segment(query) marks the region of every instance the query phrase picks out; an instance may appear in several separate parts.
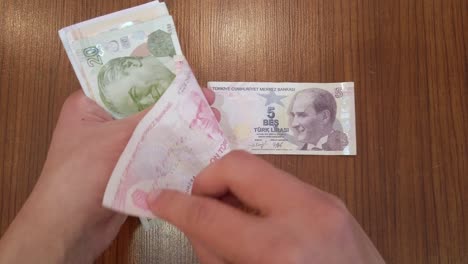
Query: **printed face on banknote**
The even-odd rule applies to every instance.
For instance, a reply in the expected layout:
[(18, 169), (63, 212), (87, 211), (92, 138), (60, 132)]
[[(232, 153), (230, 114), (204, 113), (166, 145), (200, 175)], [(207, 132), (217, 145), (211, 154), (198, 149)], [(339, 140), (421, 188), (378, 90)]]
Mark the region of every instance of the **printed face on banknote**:
[(336, 117), (336, 101), (330, 93), (324, 90), (318, 89), (307, 89), (295, 94), (289, 108), (290, 127), (299, 142), (317, 144), (319, 140), (329, 132), (332, 128), (333, 123)]
[(128, 116), (143, 110), (157, 102), (162, 95), (174, 80), (175, 76), (169, 69), (162, 64), (158, 58), (151, 56), (143, 58), (139, 57), (127, 57), (117, 58), (110, 61), (103, 67), (102, 67), (98, 76), (98, 83), (100, 96), (105, 105), (114, 112), (124, 116)]
[(348, 144), (348, 140), (346, 134), (333, 128), (337, 127), (334, 122), (340, 122), (336, 120), (337, 106), (335, 98), (331, 93), (325, 90), (317, 88), (309, 88), (301, 91), (295, 94), (289, 106), (289, 125), (294, 135), (298, 141), (305, 144), (300, 149), (307, 150), (343, 150)]

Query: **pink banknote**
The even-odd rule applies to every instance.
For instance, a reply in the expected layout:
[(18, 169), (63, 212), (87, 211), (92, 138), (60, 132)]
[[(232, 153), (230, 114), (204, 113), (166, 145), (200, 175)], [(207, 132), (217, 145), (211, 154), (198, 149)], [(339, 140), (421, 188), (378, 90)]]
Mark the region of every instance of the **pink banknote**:
[(172, 189), (190, 193), (195, 177), (202, 169), (223, 156), (229, 151), (229, 144), (199, 86), (187, 62), (183, 59), (176, 62), (176, 68), (177, 76), (172, 84), (153, 108), (145, 117), (137, 127), (125, 150), (122, 154), (112, 174), (104, 196), (103, 205), (108, 208), (125, 214), (142, 217), (154, 217), (147, 205), (146, 198), (151, 191), (158, 189)]

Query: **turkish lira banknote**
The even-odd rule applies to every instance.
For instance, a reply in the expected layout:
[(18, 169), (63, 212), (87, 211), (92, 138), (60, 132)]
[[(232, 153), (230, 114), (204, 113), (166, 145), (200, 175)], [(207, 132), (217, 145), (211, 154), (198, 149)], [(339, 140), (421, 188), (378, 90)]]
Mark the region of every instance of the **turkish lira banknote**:
[(116, 118), (124, 118), (141, 111), (153, 105), (159, 99), (175, 78), (174, 65), (174, 56), (182, 54), (175, 26), (165, 4), (154, 1), (147, 4), (111, 14), (62, 29), (59, 33), (68, 56), (83, 89), (88, 97), (94, 100)]
[(225, 133), (233, 149), (240, 149), (247, 150), (255, 154), (325, 155), (356, 155), (357, 151), (355, 119), (354, 83), (246, 83), (224, 82), (209, 82), (208, 87), (216, 93), (216, 101), (214, 105), (221, 113), (221, 127)]
[(113, 172), (104, 195), (103, 206), (125, 214), (142, 217), (154, 217), (146, 203), (146, 198), (151, 191), (159, 189), (172, 189), (190, 193), (196, 175), (205, 167), (224, 156), (230, 149), (229, 144), (212, 111), (186, 60), (182, 59), (176, 59), (176, 78), (157, 103), (144, 118), (137, 127)]

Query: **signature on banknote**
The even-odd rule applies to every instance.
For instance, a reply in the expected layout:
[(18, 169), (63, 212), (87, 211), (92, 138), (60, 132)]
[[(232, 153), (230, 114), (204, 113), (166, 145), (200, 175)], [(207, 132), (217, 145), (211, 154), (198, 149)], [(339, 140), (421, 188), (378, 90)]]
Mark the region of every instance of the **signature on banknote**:
[(257, 148), (264, 149), (267, 143), (267, 141), (262, 141), (258, 142), (255, 142), (251, 144), (249, 144), (249, 147), (253, 148)]
[(283, 148), (284, 142), (274, 142), (273, 144), (273, 148), (278, 149), (279, 149)]
[[(254, 143), (247, 145), (251, 148), (262, 149), (262, 150), (267, 148), (269, 141), (265, 140), (261, 141), (258, 141)], [(284, 147), (284, 141), (280, 141), (282, 142), (273, 142), (271, 143), (271, 147), (274, 149), (283, 149)]]

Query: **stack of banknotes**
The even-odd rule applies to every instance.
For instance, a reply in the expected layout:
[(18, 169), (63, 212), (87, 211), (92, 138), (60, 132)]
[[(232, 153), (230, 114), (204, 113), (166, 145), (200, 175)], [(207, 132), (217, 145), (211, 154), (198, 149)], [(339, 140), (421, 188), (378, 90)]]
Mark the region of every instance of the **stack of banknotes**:
[(243, 149), (255, 154), (330, 155), (356, 155), (354, 83), (254, 83), (210, 82), (207, 86), (216, 93), (215, 107), (221, 112), (221, 122), (216, 119), (189, 65), (182, 52), (174, 22), (165, 4), (154, 1), (146, 4), (100, 17), (62, 29), (59, 34), (84, 93), (117, 119), (125, 118), (151, 107), (151, 109), (136, 128), (112, 174), (103, 199), (103, 206), (125, 214), (142, 217), (154, 217), (146, 205), (146, 198), (151, 191), (157, 189), (173, 189), (190, 193), (196, 175), (204, 168), (222, 157), (233, 149)]

